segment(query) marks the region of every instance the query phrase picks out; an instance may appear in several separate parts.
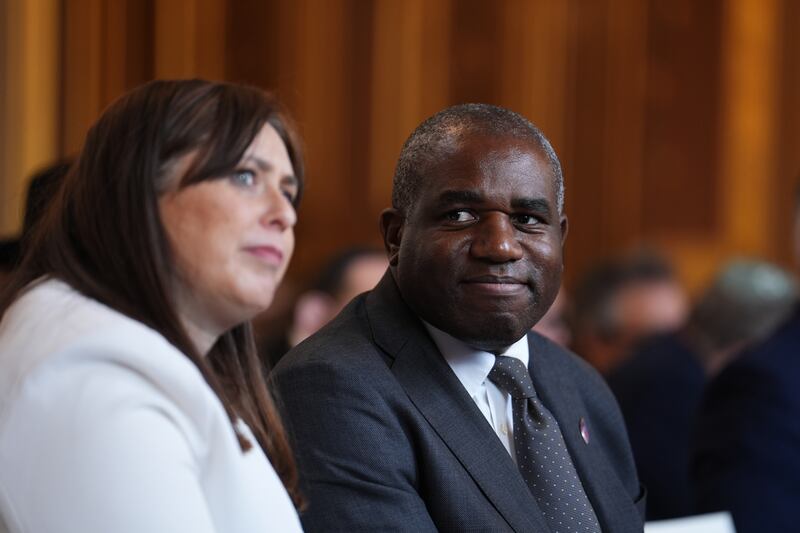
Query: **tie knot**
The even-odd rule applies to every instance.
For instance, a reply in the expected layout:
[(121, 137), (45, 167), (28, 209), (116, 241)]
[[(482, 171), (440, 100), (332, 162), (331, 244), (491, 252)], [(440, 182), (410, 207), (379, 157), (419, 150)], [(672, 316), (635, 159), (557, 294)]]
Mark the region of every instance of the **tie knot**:
[(512, 398), (531, 398), (536, 396), (535, 390), (527, 368), (523, 362), (518, 359), (511, 357), (498, 355), (494, 365), (488, 376), (489, 379), (503, 391), (511, 395)]

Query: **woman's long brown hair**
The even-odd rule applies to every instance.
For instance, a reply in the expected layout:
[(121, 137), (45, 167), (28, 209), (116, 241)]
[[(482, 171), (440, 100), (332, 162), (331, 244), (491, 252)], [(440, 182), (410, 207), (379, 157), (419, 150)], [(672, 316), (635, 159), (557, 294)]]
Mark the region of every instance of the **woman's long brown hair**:
[(275, 128), (285, 144), (302, 190), (304, 171), (299, 146), (286, 114), (274, 98), (258, 88), (199, 80), (153, 81), (129, 92), (111, 105), (89, 131), (82, 152), (41, 220), (34, 229), (18, 270), (0, 298), (0, 317), (30, 282), (47, 275), (64, 281), (78, 291), (158, 331), (196, 365), (225, 408), (244, 452), (252, 445), (235, 427), (237, 417), (245, 421), (275, 468), (297, 507), (302, 507), (295, 464), (281, 420), (265, 384), (250, 325), (242, 324), (221, 336), (208, 354), (198, 353), (179, 318), (170, 290), (176, 275), (172, 253), (158, 212), (158, 197), (171, 162), (195, 149), (198, 155), (181, 182), (182, 187), (228, 174), (236, 167), (248, 146), (266, 123)]

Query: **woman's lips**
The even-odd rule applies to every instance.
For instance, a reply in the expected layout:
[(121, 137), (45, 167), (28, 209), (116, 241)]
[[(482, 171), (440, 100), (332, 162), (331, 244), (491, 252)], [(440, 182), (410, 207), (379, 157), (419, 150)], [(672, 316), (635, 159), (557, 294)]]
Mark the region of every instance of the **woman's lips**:
[(269, 245), (262, 246), (255, 246), (245, 247), (245, 251), (266, 263), (275, 266), (279, 266), (282, 264), (284, 255), (282, 251), (276, 247)]

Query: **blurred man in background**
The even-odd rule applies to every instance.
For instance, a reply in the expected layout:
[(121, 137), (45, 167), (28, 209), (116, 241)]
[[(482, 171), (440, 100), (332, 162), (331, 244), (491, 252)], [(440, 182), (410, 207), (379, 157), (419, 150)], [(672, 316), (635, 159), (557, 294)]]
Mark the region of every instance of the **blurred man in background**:
[[(695, 489), (696, 511), (703, 512), (730, 510), (739, 533), (795, 533), (800, 527), (800, 308), (795, 308), (791, 317), (765, 342), (749, 350), (723, 370), (710, 386), (700, 412), (692, 473)], [(796, 249), (800, 249), (800, 231), (794, 235)], [(800, 195), (797, 196), (796, 215), (800, 221)]]
[(688, 297), (669, 263), (658, 255), (645, 251), (638, 251), (632, 254), (603, 263), (588, 272), (577, 285), (573, 300), (573, 350), (605, 375), (628, 356), (636, 344), (652, 335), (676, 330), (684, 324), (688, 313)]
[(317, 280), (311, 288), (300, 294), (291, 312), (291, 320), (288, 328), (269, 338), (261, 344), (263, 357), (266, 357), (269, 368), (273, 367), (286, 352), (317, 331), (339, 313), (354, 297), (375, 287), (389, 266), (383, 249), (365, 246), (357, 246), (343, 250), (335, 255), (325, 266), (319, 274)]
[(689, 469), (692, 436), (697, 413), (707, 381), (744, 349), (771, 334), (792, 313), (797, 294), (795, 282), (789, 274), (767, 263), (737, 260), (724, 267), (694, 306), (687, 325), (678, 331), (650, 339), (641, 346), (608, 377), (609, 384), (617, 397), (624, 415), (640, 477), (648, 490), (648, 520), (672, 518), (693, 514)]
[(36, 223), (43, 214), (47, 206), (70, 167), (71, 162), (63, 161), (41, 169), (31, 177), (28, 187), (26, 197), (24, 218), (22, 231), (19, 237), (0, 240), (0, 288), (4, 287), (6, 278), (10, 276), (16, 266), (26, 239), (28, 239)]

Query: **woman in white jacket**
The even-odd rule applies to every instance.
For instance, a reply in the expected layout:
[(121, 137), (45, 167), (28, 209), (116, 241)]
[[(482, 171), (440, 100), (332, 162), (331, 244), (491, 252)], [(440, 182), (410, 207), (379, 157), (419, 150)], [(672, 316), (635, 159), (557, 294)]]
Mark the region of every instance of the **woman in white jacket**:
[(269, 396), (255, 351), (249, 319), (269, 306), (293, 251), (296, 208), (303, 186), (303, 168), (298, 146), (284, 112), (270, 95), (251, 87), (196, 80), (152, 82), (130, 92), (111, 105), (88, 133), (84, 148), (34, 232), (19, 270), (0, 300), (0, 530), (30, 533), (60, 532), (108, 533), (300, 531), (295, 505), (301, 505), (294, 463), (281, 422)]

